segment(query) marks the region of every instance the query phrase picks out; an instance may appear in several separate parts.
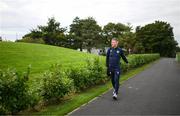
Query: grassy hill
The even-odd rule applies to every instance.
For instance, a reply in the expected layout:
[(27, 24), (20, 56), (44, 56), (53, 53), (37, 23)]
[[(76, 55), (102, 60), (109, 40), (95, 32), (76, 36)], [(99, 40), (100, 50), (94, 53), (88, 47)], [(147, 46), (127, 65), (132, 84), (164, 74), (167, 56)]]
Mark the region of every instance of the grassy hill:
[[(24, 43), (4, 42), (0, 42), (0, 69), (12, 68), (16, 68), (17, 70), (22, 72), (27, 70), (28, 65), (31, 65), (31, 75), (37, 75), (42, 73), (46, 70), (53, 64), (57, 63), (62, 65), (64, 68), (66, 67), (83, 65), (84, 64), (86, 59), (91, 58), (96, 56), (97, 55), (87, 54), (89, 53), (84, 53), (74, 50), (61, 47), (52, 46), (48, 45), (38, 44)], [(104, 57), (100, 57), (103, 59), (104, 59)]]
[[(86, 53), (80, 52), (76, 50), (69, 49), (61, 47), (54, 46), (48, 45), (38, 44), (14, 42), (0, 42), (0, 70), (4, 70), (8, 68), (14, 68), (19, 72), (23, 72), (27, 71), (28, 66), (31, 65), (30, 75), (30, 79), (29, 84), (31, 89), (37, 89), (40, 85), (39, 83), (45, 71), (49, 69), (53, 64), (61, 64), (63, 69), (74, 66), (82, 66), (87, 62), (85, 61), (89, 58), (97, 57), (97, 55)], [(105, 60), (105, 57), (100, 56), (101, 60)]]

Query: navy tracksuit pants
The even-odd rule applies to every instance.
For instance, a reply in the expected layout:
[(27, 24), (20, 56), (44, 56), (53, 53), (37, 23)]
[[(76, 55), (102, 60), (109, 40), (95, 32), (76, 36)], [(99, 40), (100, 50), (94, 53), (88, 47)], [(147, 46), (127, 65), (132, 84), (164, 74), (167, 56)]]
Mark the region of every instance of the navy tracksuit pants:
[(121, 71), (111, 71), (110, 75), (112, 84), (114, 89), (116, 93), (117, 94), (118, 94), (119, 86), (120, 72)]

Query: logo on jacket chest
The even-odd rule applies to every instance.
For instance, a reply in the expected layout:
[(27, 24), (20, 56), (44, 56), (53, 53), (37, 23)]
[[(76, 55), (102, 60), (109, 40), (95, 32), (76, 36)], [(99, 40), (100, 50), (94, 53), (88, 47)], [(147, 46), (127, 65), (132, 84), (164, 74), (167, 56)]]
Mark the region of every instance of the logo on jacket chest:
[(121, 53), (119, 52), (121, 51), (117, 50), (117, 54)]
[(117, 50), (110, 50), (110, 56), (113, 57), (111, 56), (115, 56), (119, 55), (120, 51), (119, 50), (115, 51)]

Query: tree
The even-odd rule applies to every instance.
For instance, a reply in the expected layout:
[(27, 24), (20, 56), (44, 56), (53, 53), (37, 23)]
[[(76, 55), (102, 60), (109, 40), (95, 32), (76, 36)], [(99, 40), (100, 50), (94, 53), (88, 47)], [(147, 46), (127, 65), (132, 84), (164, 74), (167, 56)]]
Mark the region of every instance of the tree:
[(144, 47), (141, 42), (136, 42), (134, 46), (133, 53), (141, 54), (145, 53), (145, 51)]
[(136, 41), (140, 43), (141, 43), (144, 48), (144, 51), (147, 53), (160, 53), (161, 56), (170, 57), (174, 57), (175, 55), (177, 43), (174, 39), (173, 29), (169, 23), (161, 21), (155, 21), (154, 23), (148, 24), (143, 27), (140, 27), (140, 26), (136, 28)]
[(43, 34), (44, 40), (47, 44), (56, 45), (63, 45), (63, 44), (62, 40), (63, 42), (65, 38), (64, 32), (67, 30), (65, 28), (61, 28), (60, 25), (60, 24), (58, 21), (57, 23), (54, 17), (51, 18), (49, 18), (47, 24), (47, 26), (38, 26), (38, 29), (41, 30), (42, 34)]
[(0, 35), (0, 41), (2, 41), (2, 37)]
[(104, 40), (106, 45), (109, 45), (112, 38), (114, 37), (119, 38), (117, 37), (122, 36), (124, 32), (132, 30), (130, 29), (132, 28), (128, 26), (121, 23), (116, 23), (118, 24), (112, 23), (111, 22), (109, 23), (108, 24), (104, 26), (103, 31)]
[(49, 18), (46, 26), (41, 26), (43, 25), (37, 26), (37, 29), (33, 29), (29, 31), (31, 32), (29, 33), (24, 36), (23, 35), (23, 40), (27, 40), (28, 42), (29, 38), (32, 42), (33, 38), (35, 40), (43, 39), (46, 45), (47, 44), (59, 46), (66, 46), (66, 41), (65, 34), (64, 34), (66, 30), (65, 28), (60, 27), (60, 23), (56, 21), (54, 17), (50, 18)]
[(85, 19), (81, 19), (78, 17), (77, 17), (72, 21), (74, 22), (70, 25), (70, 29), (69, 34), (73, 36), (75, 38), (72, 38), (74, 42), (74, 44), (78, 46), (80, 48), (81, 52), (83, 48), (87, 48), (89, 52), (92, 47), (96, 47), (100, 41), (101, 37), (101, 28), (97, 23), (94, 18), (90, 17), (89, 17)]
[(120, 36), (119, 41), (120, 39), (120, 46), (126, 49), (126, 51), (132, 50), (130, 51), (133, 52), (135, 51), (135, 46), (136, 42), (135, 37), (135, 33), (134, 33), (130, 31), (126, 32), (125, 32)]
[(176, 48), (176, 52), (180, 52), (180, 46), (177, 46)]

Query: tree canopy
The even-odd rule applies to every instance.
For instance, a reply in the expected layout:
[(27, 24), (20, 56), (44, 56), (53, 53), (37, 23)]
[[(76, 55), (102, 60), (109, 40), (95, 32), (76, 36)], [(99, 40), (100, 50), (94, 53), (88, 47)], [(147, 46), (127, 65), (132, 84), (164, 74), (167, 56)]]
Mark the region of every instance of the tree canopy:
[(136, 30), (136, 39), (138, 43), (141, 43), (144, 48), (146, 54), (147, 53), (160, 53), (161, 56), (171, 57), (175, 55), (177, 43), (174, 39), (173, 29), (169, 23), (161, 21), (155, 21), (154, 23), (148, 24), (142, 27), (137, 27)]
[(78, 49), (79, 48), (82, 52), (82, 49), (86, 49), (90, 52), (93, 47), (104, 49), (104, 47), (109, 47), (110, 45), (110, 40), (114, 37), (118, 38), (120, 42), (120, 46), (130, 53), (160, 53), (161, 56), (170, 57), (174, 57), (177, 50), (178, 51), (180, 50), (179, 49), (177, 41), (175, 41), (173, 32), (173, 28), (169, 23), (162, 21), (155, 21), (154, 23), (148, 24), (144, 26), (137, 26), (134, 32), (130, 23), (126, 24), (120, 23), (116, 23), (110, 22), (103, 26), (98, 25), (97, 21), (92, 17), (88, 17), (83, 19), (78, 18), (80, 17), (75, 17), (69, 27), (69, 28), (68, 32), (67, 29), (63, 27), (61, 27), (60, 22), (56, 21), (54, 17), (50, 18), (48, 18), (48, 20), (47, 25), (38, 25), (36, 29), (32, 29), (28, 34), (24, 35), (22, 40), (16, 40), (19, 41), (28, 42), (41, 43), (59, 46), (66, 47), (74, 49)]
[(56, 21), (54, 17), (50, 18), (49, 18), (47, 23), (48, 24), (44, 26), (40, 25), (36, 27), (38, 28), (30, 30), (30, 33), (27, 34), (23, 36), (23, 39), (27, 39), (28, 38), (36, 40), (37, 39), (43, 39), (46, 45), (47, 44), (61, 46), (65, 46), (65, 41), (66, 41), (64, 32), (66, 31), (66, 28), (64, 28), (60, 27), (60, 23)]
[(73, 22), (70, 26), (70, 31), (69, 33), (75, 37), (71, 39), (74, 39), (75, 44), (78, 44), (79, 47), (82, 51), (82, 48), (88, 48), (86, 49), (90, 50), (90, 48), (98, 46), (99, 41), (101, 41), (101, 28), (97, 23), (93, 17), (89, 17), (85, 19), (81, 19), (78, 17), (76, 17), (73, 21)]
[(111, 22), (109, 23), (108, 24), (104, 26), (103, 31), (103, 35), (105, 40), (105, 44), (110, 44), (110, 40), (114, 37), (118, 38), (123, 35), (124, 32), (131, 31), (131, 27), (130, 27), (126, 25), (121, 23), (116, 23), (118, 24), (114, 23)]

